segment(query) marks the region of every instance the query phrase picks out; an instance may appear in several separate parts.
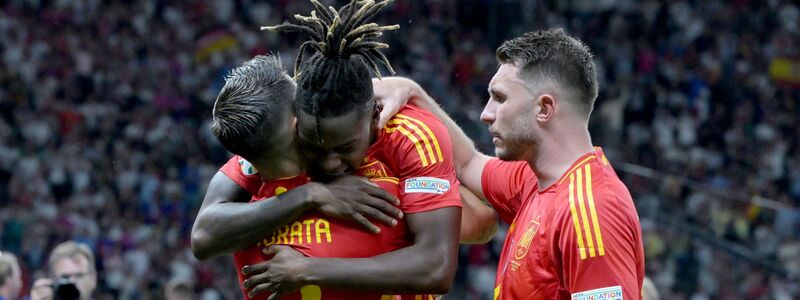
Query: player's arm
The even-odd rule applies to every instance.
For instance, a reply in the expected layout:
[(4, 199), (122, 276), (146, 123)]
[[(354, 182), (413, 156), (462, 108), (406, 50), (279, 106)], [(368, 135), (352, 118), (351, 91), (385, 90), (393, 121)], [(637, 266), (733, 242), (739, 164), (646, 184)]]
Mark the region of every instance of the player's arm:
[(491, 157), (479, 152), (475, 147), (474, 143), (458, 125), (439, 105), (432, 97), (425, 92), (420, 85), (410, 79), (402, 77), (385, 77), (381, 80), (373, 79), (373, 85), (375, 92), (375, 97), (383, 103), (383, 109), (381, 115), (382, 124), (386, 123), (388, 119), (400, 110), (403, 105), (410, 103), (434, 114), (447, 128), (453, 147), (453, 162), (459, 181), (481, 199), (485, 199), (481, 183), (481, 177), (485, 164)]
[(495, 234), (498, 226), (497, 218), (497, 213), (486, 203), (480, 199), (466, 187), (459, 185), (459, 191), (463, 207), (461, 217), (461, 224), (459, 238), (460, 243), (465, 244), (481, 244), (490, 241)]
[(266, 253), (275, 255), (270, 261), (245, 267), (242, 272), (249, 277), (243, 284), (251, 297), (269, 291), (274, 293), (269, 299), (277, 299), (306, 285), (315, 285), (343, 290), (392, 294), (444, 294), (450, 289), (456, 269), (458, 245), (457, 237), (460, 218), (460, 207), (446, 207), (432, 211), (407, 215), (407, 223), (415, 238), (412, 246), (370, 258), (312, 258), (304, 257), (288, 246), (271, 246)]
[(241, 183), (253, 192), (257, 191), (253, 186), (260, 185), (260, 179), (256, 178), (256, 182), (251, 178), (236, 177), (239, 184), (223, 172), (219, 172), (212, 178), (192, 229), (191, 240), (192, 251), (198, 259), (206, 259), (236, 251), (255, 244), (276, 229), (293, 221), (308, 209), (316, 209), (329, 216), (355, 220), (373, 232), (377, 232), (378, 228), (365, 217), (370, 217), (391, 225), (397, 224), (395, 218), (401, 218), (402, 214), (399, 209), (393, 206), (398, 200), (383, 190), (364, 180), (356, 177), (344, 177), (328, 184), (308, 183), (279, 195), (260, 201), (249, 203), (251, 193), (242, 188)]
[(573, 297), (584, 298), (580, 295), (620, 295), (609, 298), (640, 299), (641, 279), (638, 275), (640, 262), (636, 262), (644, 256), (639, 252), (641, 240), (637, 234), (640, 230), (635, 214), (625, 209), (625, 205), (614, 199), (615, 195), (600, 194), (597, 190), (591, 192), (591, 186), (572, 185), (570, 207), (558, 215), (561, 231), (555, 238), (557, 247), (556, 253), (560, 253), (562, 272), (564, 276), (564, 287)]
[(382, 127), (410, 100), (415, 105), (432, 113), (444, 124), (448, 131), (453, 147), (453, 162), (457, 176), (466, 189), (460, 188), (463, 206), (460, 236), (460, 242), (467, 244), (485, 243), (489, 241), (497, 230), (497, 214), (491, 206), (486, 202), (481, 183), (481, 175), (489, 157), (477, 151), (472, 141), (461, 129), (417, 83), (409, 79), (401, 77), (385, 77), (381, 80), (373, 79), (375, 98), (383, 104), (380, 123)]
[(206, 259), (236, 251), (256, 243), (269, 233), (281, 226), (287, 224), (311, 207), (311, 199), (308, 186), (302, 186), (287, 192), (281, 196), (281, 205), (277, 205), (278, 197), (274, 197), (261, 201), (250, 203), (251, 195), (221, 171), (217, 173), (211, 180), (191, 232), (191, 245), (194, 255), (199, 259)]

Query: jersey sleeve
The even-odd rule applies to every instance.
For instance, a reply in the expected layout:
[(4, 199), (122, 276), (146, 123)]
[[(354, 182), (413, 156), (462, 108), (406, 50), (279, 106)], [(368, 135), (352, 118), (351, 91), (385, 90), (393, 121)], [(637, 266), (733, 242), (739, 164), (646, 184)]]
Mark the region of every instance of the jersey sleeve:
[(225, 164), (218, 170), (223, 173), (241, 187), (252, 195), (257, 195), (262, 184), (262, 180), (253, 165), (244, 159), (237, 155), (235, 155)]
[(591, 170), (584, 173), (579, 172), (570, 176), (568, 207), (564, 206), (556, 212), (556, 222), (560, 232), (552, 235), (555, 251), (560, 259), (563, 288), (575, 299), (637, 299), (641, 299), (641, 287), (643, 276), (643, 252), (641, 237), (641, 231), (633, 204), (629, 194), (621, 195), (608, 188), (601, 187), (593, 188), (599, 182), (591, 182)]
[(452, 146), (447, 130), (441, 122), (432, 115), (426, 115), (413, 110), (403, 110), (392, 118), (385, 129), (390, 135), (387, 152), (396, 158), (395, 164), (399, 182), (401, 203), (400, 208), (407, 213), (423, 212), (451, 206), (461, 207), (461, 200), (458, 190), (459, 182), (456, 177), (452, 156)]
[(525, 184), (537, 184), (535, 175), (526, 162), (520, 161), (507, 162), (496, 158), (491, 158), (486, 164), (483, 169), (481, 177), (481, 182), (483, 193), (498, 213), (502, 220), (509, 224), (513, 222), (514, 218), (522, 203), (521, 195)]

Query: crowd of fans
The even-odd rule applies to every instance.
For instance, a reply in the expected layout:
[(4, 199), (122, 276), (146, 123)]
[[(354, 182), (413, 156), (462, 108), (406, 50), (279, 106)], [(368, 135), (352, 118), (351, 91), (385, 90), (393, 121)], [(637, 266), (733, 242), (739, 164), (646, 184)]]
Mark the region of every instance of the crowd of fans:
[[(521, 1), (440, 0), (434, 1), (398, 1), (379, 17), (382, 24), (401, 24), (400, 32), (386, 35), (391, 48), (385, 51), (399, 74), (419, 81), (488, 153), (493, 149), (478, 116), (487, 97), (486, 87), (497, 66), (493, 50), (505, 39), (530, 30), (561, 27), (585, 41), (594, 52), (601, 88), (591, 125), (595, 144), (603, 147), (631, 191), (639, 209), (645, 243), (647, 271), (665, 299), (798, 299), (800, 290), (800, 89), (775, 82), (767, 71), (773, 58), (800, 58), (800, 6), (792, 1), (687, 1)], [(260, 3), (249, 1), (9, 1), (0, 7), (0, 249), (18, 254), (26, 285), (45, 274), (48, 251), (66, 239), (87, 244), (97, 256), (98, 284), (96, 299), (159, 299), (167, 282), (190, 282), (198, 299), (236, 299), (241, 297), (230, 257), (198, 262), (189, 251), (189, 233), (208, 181), (229, 155), (208, 132), (212, 105), (227, 71), (256, 54), (275, 53), (290, 67), (299, 40), (257, 30), (259, 26), (276, 24), (310, 8), (308, 2), (283, 0)], [(490, 299), (504, 229), (487, 245), (463, 247), (453, 299)]]

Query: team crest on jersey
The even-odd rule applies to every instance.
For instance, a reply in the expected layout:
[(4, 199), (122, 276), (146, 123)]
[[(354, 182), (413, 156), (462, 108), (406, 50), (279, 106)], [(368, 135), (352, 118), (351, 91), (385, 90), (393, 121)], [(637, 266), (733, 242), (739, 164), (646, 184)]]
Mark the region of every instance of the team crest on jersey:
[(430, 177), (418, 177), (414, 178), (406, 179), (405, 188), (405, 193), (422, 193), (443, 194), (450, 189), (450, 182), (446, 180), (438, 178)]
[(360, 175), (370, 179), (375, 178), (380, 178), (389, 177), (386, 171), (384, 164), (376, 160), (371, 162), (366, 162), (361, 166), (358, 169), (356, 173)]
[(258, 173), (254, 166), (243, 158), (239, 158), (238, 162), (240, 166), (240, 168), (243, 174), (247, 176), (256, 174)]
[(571, 294), (571, 300), (623, 300), (623, 295), (621, 286), (614, 286), (610, 287), (607, 287), (576, 293)]
[(525, 257), (529, 251), (530, 245), (538, 230), (540, 223), (535, 220), (531, 220), (529, 225), (525, 232), (522, 236), (518, 243), (514, 253), (515, 255), (515, 259), (519, 260)]

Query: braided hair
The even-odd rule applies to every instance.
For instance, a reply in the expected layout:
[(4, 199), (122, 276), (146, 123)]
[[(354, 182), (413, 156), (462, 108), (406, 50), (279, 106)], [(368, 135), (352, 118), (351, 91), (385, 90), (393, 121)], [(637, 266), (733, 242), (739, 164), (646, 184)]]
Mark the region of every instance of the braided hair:
[[(363, 109), (372, 98), (373, 94), (370, 71), (380, 78), (378, 63), (382, 64), (394, 75), (394, 71), (386, 57), (379, 49), (388, 48), (388, 45), (377, 41), (384, 31), (399, 29), (399, 25), (381, 26), (371, 21), (380, 10), (393, 1), (387, 0), (377, 2), (373, 0), (352, 0), (346, 5), (337, 10), (330, 6), (326, 8), (317, 0), (310, 0), (314, 7), (310, 16), (294, 15), (299, 24), (286, 22), (276, 26), (265, 26), (260, 29), (281, 32), (302, 32), (310, 38), (300, 46), (294, 66), (295, 78), (299, 84), (295, 102), (296, 107), (317, 118), (341, 116), (356, 109)], [(309, 49), (315, 52), (308, 61), (304, 61), (304, 52)], [(321, 132), (317, 124), (317, 133)]]

